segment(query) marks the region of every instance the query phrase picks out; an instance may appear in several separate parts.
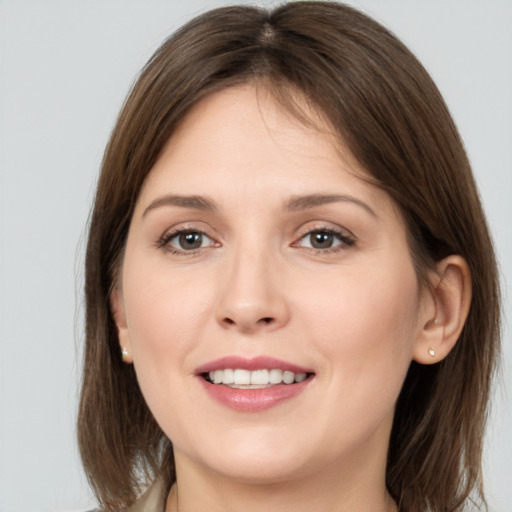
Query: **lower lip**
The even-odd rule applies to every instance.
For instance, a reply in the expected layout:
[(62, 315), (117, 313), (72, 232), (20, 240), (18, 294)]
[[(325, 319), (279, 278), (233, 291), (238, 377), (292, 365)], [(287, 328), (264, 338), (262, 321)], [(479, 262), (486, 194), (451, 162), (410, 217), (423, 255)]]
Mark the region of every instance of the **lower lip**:
[(299, 383), (291, 384), (283, 384), (261, 389), (241, 389), (233, 388), (220, 384), (213, 384), (200, 377), (198, 377), (209, 396), (222, 405), (239, 412), (257, 412), (269, 409), (273, 407), (297, 396), (304, 391), (312, 379), (312, 376)]

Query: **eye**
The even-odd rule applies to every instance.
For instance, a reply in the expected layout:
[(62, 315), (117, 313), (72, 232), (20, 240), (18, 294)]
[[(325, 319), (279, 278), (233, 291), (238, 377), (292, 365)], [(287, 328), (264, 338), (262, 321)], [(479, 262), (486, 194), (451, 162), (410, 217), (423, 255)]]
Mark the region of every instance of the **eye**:
[(181, 252), (191, 252), (206, 247), (214, 245), (213, 240), (203, 233), (199, 231), (187, 229), (188, 230), (180, 230), (164, 236), (160, 243), (160, 245), (172, 251)]
[(351, 246), (355, 243), (353, 239), (345, 234), (332, 229), (317, 229), (311, 231), (306, 234), (294, 245), (309, 248), (316, 250), (325, 251)]
[(302, 238), (306, 246), (311, 247), (317, 249), (325, 249), (332, 248), (336, 243), (336, 245), (340, 243), (339, 240), (336, 240), (335, 235), (327, 232), (318, 231), (309, 234)]

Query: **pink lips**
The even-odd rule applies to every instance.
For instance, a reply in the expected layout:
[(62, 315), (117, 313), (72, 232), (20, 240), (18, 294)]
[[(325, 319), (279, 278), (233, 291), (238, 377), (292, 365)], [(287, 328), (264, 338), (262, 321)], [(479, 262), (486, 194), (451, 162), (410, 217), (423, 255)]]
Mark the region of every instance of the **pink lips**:
[(251, 371), (261, 369), (280, 369), (284, 371), (291, 371), (295, 373), (310, 373), (312, 371), (281, 360), (265, 356), (261, 356), (251, 359), (235, 356), (228, 356), (205, 364), (201, 366), (196, 370), (196, 374), (208, 373), (208, 372), (226, 368), (250, 370)]
[(295, 397), (303, 392), (311, 382), (311, 377), (299, 383), (275, 385), (271, 387), (259, 389), (239, 389), (220, 384), (212, 384), (203, 378), (203, 374), (220, 369), (243, 369), (247, 370), (268, 369), (279, 369), (296, 373), (312, 373), (311, 370), (280, 360), (269, 357), (258, 357), (250, 359), (234, 356), (229, 356), (205, 364), (196, 369), (196, 374), (208, 395), (222, 405), (239, 412), (259, 412), (270, 408)]

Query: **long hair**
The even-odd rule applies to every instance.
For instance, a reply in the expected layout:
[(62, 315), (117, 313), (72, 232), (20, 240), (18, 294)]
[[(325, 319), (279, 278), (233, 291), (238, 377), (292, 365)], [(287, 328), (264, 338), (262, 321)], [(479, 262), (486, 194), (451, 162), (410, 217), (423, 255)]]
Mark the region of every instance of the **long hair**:
[(121, 111), (104, 155), (90, 226), (86, 258), (85, 292), (86, 304), (86, 343), (78, 425), (79, 446), (86, 473), (103, 508), (115, 512), (134, 502), (143, 488), (155, 477), (163, 479), (168, 489), (175, 480), (172, 444), (157, 425), (142, 396), (132, 367), (123, 364), (108, 298), (116, 281), (133, 209), (144, 181), (173, 132), (192, 106), (208, 94), (237, 84), (252, 83), (265, 86), (284, 107), (302, 117), (289, 92), (297, 92), (325, 118), (376, 184), (391, 196), (405, 219), (410, 248), (420, 284), (425, 285), (426, 271), (451, 253), (464, 257), (471, 270), (473, 297), (467, 321), (457, 344), (442, 362), (428, 367), (412, 362), (397, 404), (389, 447), (386, 478), (388, 490), (403, 511), (462, 511), (470, 498), (485, 508), (481, 472), (482, 441), (493, 374), (499, 353), (499, 283), (493, 247), (469, 163), (461, 139), (439, 91), (421, 64), (393, 34), (365, 15), (338, 2), (305, 2), (288, 3), (269, 11), (245, 5), (214, 9), (192, 20), (165, 41), (142, 70)]

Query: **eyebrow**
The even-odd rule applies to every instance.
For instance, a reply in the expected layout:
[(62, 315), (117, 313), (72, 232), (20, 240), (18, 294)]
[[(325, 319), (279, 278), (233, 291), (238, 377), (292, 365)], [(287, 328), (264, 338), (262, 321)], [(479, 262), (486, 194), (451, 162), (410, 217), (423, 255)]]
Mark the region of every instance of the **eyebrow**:
[(338, 202), (347, 202), (352, 203), (364, 209), (374, 217), (378, 217), (374, 210), (366, 203), (355, 197), (349, 195), (327, 194), (314, 194), (310, 195), (293, 196), (285, 205), (285, 211), (295, 212), (310, 209), (315, 207)]
[[(284, 204), (284, 211), (291, 212), (297, 212), (307, 210), (315, 207), (338, 202), (349, 202), (359, 206), (375, 217), (378, 217), (374, 210), (366, 203), (350, 195), (328, 194), (311, 194), (307, 195), (294, 196)], [(193, 195), (187, 196), (171, 194), (159, 197), (152, 201), (144, 211), (142, 215), (144, 217), (152, 210), (165, 206), (175, 206), (202, 211), (216, 212), (218, 209), (214, 201), (204, 196)]]
[(163, 206), (175, 206), (203, 211), (208, 211), (212, 212), (218, 210), (214, 202), (206, 197), (193, 195), (189, 196), (175, 195), (171, 194), (156, 198), (144, 211), (142, 215), (144, 217), (150, 211)]

